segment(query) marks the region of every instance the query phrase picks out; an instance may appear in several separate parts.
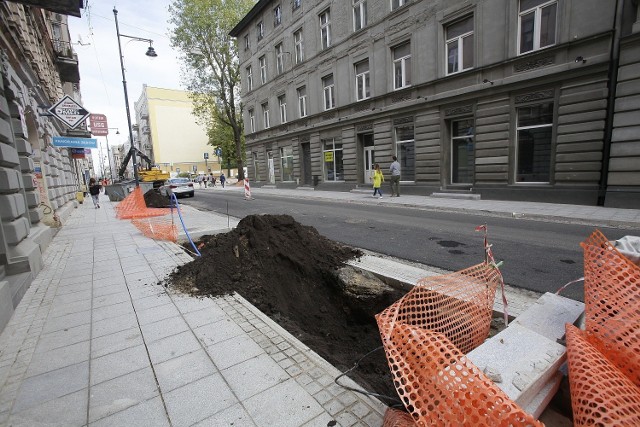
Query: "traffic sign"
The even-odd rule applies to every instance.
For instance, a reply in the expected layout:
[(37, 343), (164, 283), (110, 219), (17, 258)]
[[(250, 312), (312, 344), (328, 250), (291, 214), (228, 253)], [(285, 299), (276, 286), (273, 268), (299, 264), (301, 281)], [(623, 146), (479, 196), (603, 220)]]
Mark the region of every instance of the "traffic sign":
[(66, 95), (48, 110), (52, 115), (67, 125), (72, 129), (76, 128), (81, 123), (86, 120), (90, 113), (68, 95)]
[(106, 115), (102, 114), (90, 114), (89, 119), (91, 130), (91, 134), (95, 136), (108, 136), (108, 128), (107, 119)]

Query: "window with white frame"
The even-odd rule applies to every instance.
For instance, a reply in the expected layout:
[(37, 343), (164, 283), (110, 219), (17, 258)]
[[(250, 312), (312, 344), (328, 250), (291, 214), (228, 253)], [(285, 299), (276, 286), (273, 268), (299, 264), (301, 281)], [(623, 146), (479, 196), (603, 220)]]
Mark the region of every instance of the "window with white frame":
[(284, 55), (282, 43), (279, 44), (275, 46), (276, 64), (276, 71), (278, 75), (283, 73), (284, 71)]
[(330, 11), (331, 10), (327, 9), (319, 15), (320, 24), (321, 40), (321, 49), (325, 49), (331, 46), (330, 23)]
[(249, 50), (250, 48), (250, 41), (249, 34), (247, 34), (244, 36), (245, 46), (245, 50)]
[(344, 181), (343, 155), (343, 148), (341, 143), (336, 143), (334, 139), (322, 139), (323, 152), (324, 172), (324, 181)]
[(474, 63), (474, 27), (473, 16), (471, 16), (451, 24), (446, 27), (446, 57), (447, 65), (446, 74), (452, 74), (472, 68)]
[(307, 97), (306, 86), (302, 86), (297, 89), (298, 101), (299, 113), (299, 117), (306, 117), (307, 115)]
[(252, 108), (248, 110), (250, 127), (251, 132), (253, 133), (256, 131), (255, 126), (255, 113), (253, 108)]
[(367, 25), (367, 19), (366, 0), (353, 0), (353, 21), (354, 31), (357, 31), (363, 28)]
[(258, 41), (262, 40), (262, 39), (264, 36), (264, 26), (262, 21), (261, 21), (256, 25), (257, 39)]
[(393, 48), (393, 60), (394, 82), (394, 89), (401, 89), (411, 85), (411, 43), (405, 43)]
[(253, 85), (252, 68), (253, 67), (249, 66), (247, 67), (246, 67), (247, 87), (247, 91), (249, 91), (253, 90)]
[(370, 98), (370, 80), (369, 63), (368, 59), (358, 63), (354, 65), (355, 71), (355, 75), (356, 83), (355, 81), (356, 91), (356, 100), (359, 101)]
[(396, 151), (396, 155), (401, 166), (401, 179), (404, 181), (415, 181), (415, 151), (414, 128), (413, 124), (403, 124), (395, 127)]
[(253, 163), (254, 177), (254, 181), (259, 182), (260, 180), (259, 168), (258, 153), (253, 151), (252, 155)]
[(391, 9), (392, 11), (397, 9), (403, 6), (409, 2), (409, 0), (391, 0)]
[(267, 67), (266, 58), (267, 57), (263, 56), (259, 58), (260, 72), (261, 84), (265, 84), (267, 80)]
[(556, 43), (557, 18), (557, 7), (558, 5), (556, 0), (520, 0), (519, 11), (519, 53), (522, 54), (551, 46)]
[(266, 129), (270, 128), (269, 106), (268, 102), (261, 104), (263, 115), (263, 121), (264, 129)]
[(294, 10), (298, 9), (301, 5), (301, 0), (293, 0), (292, 9)]
[(293, 33), (294, 38), (295, 52), (295, 58), (296, 64), (302, 63), (304, 59), (304, 52), (303, 37), (302, 28), (301, 28)]
[(283, 124), (287, 122), (286, 105), (286, 95), (282, 95), (278, 97), (279, 110), (280, 114), (280, 123)]
[(289, 181), (289, 182), (294, 180), (293, 171), (293, 150), (291, 146), (287, 147), (280, 147), (281, 165), (281, 180), (284, 181)]
[(282, 20), (282, 14), (281, 7), (282, 6), (278, 5), (274, 8), (274, 27), (275, 27), (281, 24)]
[(333, 74), (328, 75), (322, 78), (324, 107), (324, 110), (329, 110), (335, 107), (334, 82)]
[(536, 104), (517, 108), (516, 175), (515, 180), (519, 183), (550, 183), (551, 173), (553, 118), (553, 102)]
[(474, 143), (474, 123), (473, 119), (462, 119), (451, 121), (451, 184), (472, 184), (473, 180), (475, 156)]

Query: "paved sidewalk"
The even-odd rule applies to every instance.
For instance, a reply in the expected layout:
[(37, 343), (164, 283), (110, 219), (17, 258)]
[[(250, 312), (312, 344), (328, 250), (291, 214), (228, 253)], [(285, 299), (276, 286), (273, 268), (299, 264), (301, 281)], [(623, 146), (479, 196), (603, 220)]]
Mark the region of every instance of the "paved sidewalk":
[[(111, 203), (103, 197), (101, 210), (87, 204), (80, 205), (55, 237), (44, 257), (44, 267), (30, 287), (0, 338), (0, 425), (23, 426), (228, 426), (326, 426), (334, 420), (338, 426), (381, 426), (385, 406), (378, 401), (337, 386), (333, 381), (338, 371), (238, 295), (214, 299), (201, 299), (167, 292), (160, 283), (170, 269), (191, 259), (177, 245), (144, 238), (130, 222), (117, 220)], [(206, 218), (214, 230), (226, 228), (228, 218), (209, 213)], [(185, 221), (198, 215), (185, 209)], [(358, 386), (347, 379), (346, 383), (354, 388)]]

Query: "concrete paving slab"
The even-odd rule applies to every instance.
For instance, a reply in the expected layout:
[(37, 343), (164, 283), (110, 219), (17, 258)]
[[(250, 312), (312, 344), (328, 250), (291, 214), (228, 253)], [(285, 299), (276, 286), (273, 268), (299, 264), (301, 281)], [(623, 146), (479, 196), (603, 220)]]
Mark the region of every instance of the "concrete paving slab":
[(125, 330), (91, 339), (91, 357), (96, 358), (119, 351), (144, 344), (140, 330), (138, 327), (133, 327)]
[[(178, 309), (172, 304), (168, 304), (135, 311), (138, 319), (138, 323), (142, 326), (148, 324), (160, 321), (162, 320), (180, 315)], [(153, 296), (150, 298), (156, 298), (160, 296)], [(150, 297), (146, 297), (145, 300), (146, 300)]]
[(145, 346), (140, 345), (93, 359), (91, 362), (91, 386), (131, 373), (150, 366), (150, 364)]
[(174, 358), (162, 363), (154, 365), (155, 372), (162, 391), (165, 393), (181, 387), (205, 377), (211, 376), (219, 371), (204, 350), (198, 350), (193, 352)]
[(261, 355), (251, 358), (221, 371), (222, 375), (231, 388), (235, 395), (242, 401), (247, 399), (289, 379), (290, 377), (281, 367), (266, 354)]
[(84, 426), (86, 423), (86, 411), (88, 396), (87, 390), (85, 389), (51, 400), (40, 405), (13, 414), (9, 419), (7, 425), (14, 427), (54, 426), (65, 427)]
[(65, 346), (50, 350), (45, 353), (34, 353), (24, 377), (31, 377), (72, 365), (89, 361), (89, 341), (82, 341), (82, 342)]
[(45, 353), (51, 350), (85, 341), (90, 339), (91, 324), (85, 324), (75, 327), (65, 329), (47, 334), (43, 334), (38, 341), (35, 349), (35, 353)]
[(224, 311), (217, 306), (214, 305), (207, 308), (200, 310), (188, 312), (183, 315), (185, 319), (191, 328), (197, 328), (213, 323), (225, 320), (230, 320)]
[(92, 322), (92, 336), (94, 339), (136, 327), (138, 326), (135, 316), (121, 316), (119, 317)]
[(149, 344), (148, 345), (149, 356), (155, 365), (182, 355), (201, 349), (200, 343), (191, 330), (167, 337)]
[(262, 347), (247, 335), (241, 335), (218, 343), (208, 347), (207, 349), (218, 369), (223, 370), (237, 364), (265, 353)]
[(189, 326), (181, 315), (167, 319), (164, 319), (158, 322), (148, 324), (141, 326), (141, 328), (145, 342), (149, 344), (154, 342), (189, 330)]
[(155, 397), (125, 410), (91, 423), (88, 426), (93, 427), (134, 426), (171, 427), (166, 412), (166, 410), (160, 397)]
[(208, 324), (194, 329), (194, 333), (202, 343), (204, 346), (208, 347), (231, 338), (244, 334), (244, 331), (233, 321), (229, 318), (226, 318), (215, 323)]
[(565, 334), (565, 323), (574, 324), (584, 311), (584, 303), (566, 298), (562, 296), (549, 293), (545, 293), (523, 313), (516, 318), (514, 322), (554, 341), (562, 339)]
[(194, 427), (228, 426), (256, 427), (256, 425), (244, 409), (241, 404), (236, 404), (215, 414), (211, 417), (204, 420), (198, 423), (194, 424)]

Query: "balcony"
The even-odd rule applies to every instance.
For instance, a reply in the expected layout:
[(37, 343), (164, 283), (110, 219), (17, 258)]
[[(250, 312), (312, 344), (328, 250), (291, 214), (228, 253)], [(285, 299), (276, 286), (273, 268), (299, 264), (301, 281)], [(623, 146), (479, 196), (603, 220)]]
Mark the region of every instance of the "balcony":
[(62, 81), (66, 82), (77, 83), (80, 81), (80, 76), (79, 72), (78, 59), (69, 42), (58, 40), (53, 40), (52, 43), (55, 56), (55, 61)]

